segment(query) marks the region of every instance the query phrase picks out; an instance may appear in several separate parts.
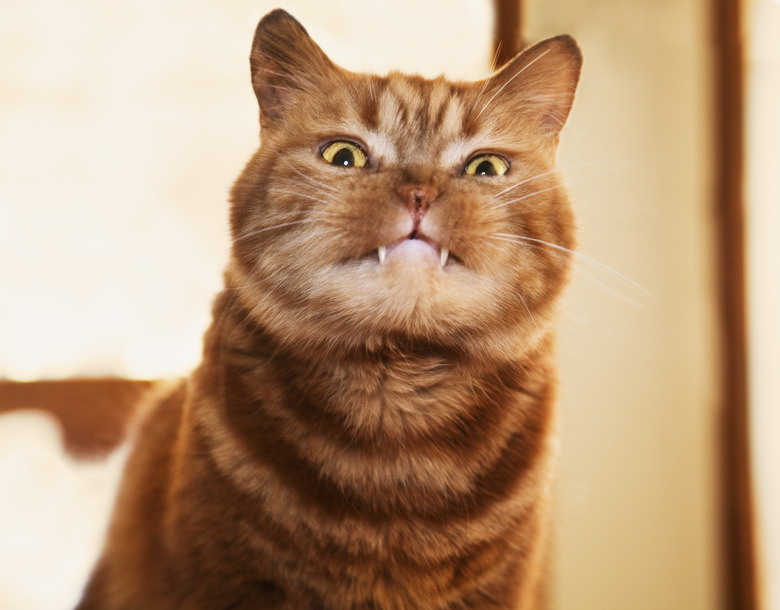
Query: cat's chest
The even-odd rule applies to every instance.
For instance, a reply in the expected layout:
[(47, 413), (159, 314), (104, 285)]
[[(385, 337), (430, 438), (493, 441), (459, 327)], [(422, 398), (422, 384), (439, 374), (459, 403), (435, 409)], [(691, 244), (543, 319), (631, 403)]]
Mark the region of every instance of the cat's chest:
[(434, 428), (455, 417), (463, 410), (468, 409), (473, 387), (479, 383), (469, 373), (443, 358), (434, 356), (408, 356), (391, 359), (376, 359), (333, 366), (330, 371), (324, 370), (320, 376), (310, 376), (300, 398), (326, 414), (337, 416), (344, 427), (358, 438), (368, 435), (375, 441), (385, 437), (391, 444), (394, 439), (400, 442), (418, 435), (431, 433)]

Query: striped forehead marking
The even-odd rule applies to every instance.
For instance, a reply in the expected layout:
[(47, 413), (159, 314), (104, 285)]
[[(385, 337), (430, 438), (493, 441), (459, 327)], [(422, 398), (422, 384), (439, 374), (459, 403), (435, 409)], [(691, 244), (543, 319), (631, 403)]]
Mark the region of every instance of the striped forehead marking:
[(465, 105), (459, 93), (443, 79), (428, 81), (411, 77), (398, 77), (390, 80), (377, 96), (377, 121), (375, 131), (387, 144), (392, 142), (394, 151), (404, 156), (403, 161), (413, 163), (427, 162), (451, 164), (454, 160), (442, 158), (442, 151), (453, 149), (453, 143), (463, 139), (463, 124), (465, 117)]

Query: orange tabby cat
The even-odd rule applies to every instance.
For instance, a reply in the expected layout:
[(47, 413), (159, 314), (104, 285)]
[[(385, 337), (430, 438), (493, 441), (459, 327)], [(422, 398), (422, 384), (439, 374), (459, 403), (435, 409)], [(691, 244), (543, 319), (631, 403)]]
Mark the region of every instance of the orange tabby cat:
[(382, 77), (351, 73), (335, 66), (291, 16), (277, 9), (259, 23), (251, 54), (252, 83), (261, 108), (262, 144), (232, 189), (232, 254), (205, 343), (203, 362), (192, 376), (156, 404), (139, 430), (104, 551), (79, 609), (502, 609), (537, 607), (549, 500), (555, 383), (552, 353), (556, 304), (566, 278), (575, 229), (571, 209), (553, 166), (559, 134), (571, 106), (582, 60), (574, 40), (562, 35), (531, 47), (485, 81), (466, 83), (394, 74)]

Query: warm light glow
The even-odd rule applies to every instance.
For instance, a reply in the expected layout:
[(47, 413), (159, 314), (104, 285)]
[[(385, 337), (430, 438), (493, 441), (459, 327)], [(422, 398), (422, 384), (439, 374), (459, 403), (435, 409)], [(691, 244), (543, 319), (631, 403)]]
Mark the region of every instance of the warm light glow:
[(751, 454), (754, 477), (756, 517), (755, 521), (761, 594), (765, 609), (780, 610), (780, 447), (777, 438), (780, 425), (780, 378), (777, 373), (780, 362), (780, 257), (780, 205), (780, 175), (777, 170), (780, 156), (780, 6), (769, 0), (759, 0), (750, 3), (749, 26), (752, 35), (748, 46), (747, 127), (747, 226), (749, 327)]
[[(209, 321), (210, 303), (219, 286), (227, 252), (227, 195), (229, 187), (257, 144), (257, 110), (248, 75), (248, 53), (257, 20), (279, 2), (160, 4), (151, 0), (104, 2), (98, 0), (25, 2), (9, 0), (0, 4), (0, 248), (0, 375), (20, 380), (78, 375), (115, 375), (143, 378), (186, 374), (199, 360), (201, 337)], [(299, 0), (280, 3), (302, 21), (333, 59), (351, 69), (385, 70), (400, 68), (433, 76), (444, 70), (458, 78), (482, 78), (487, 72), (491, 57), (492, 4), (484, 0), (375, 3), (329, 2), (326, 10), (315, 0)], [(441, 14), (447, 14), (446, 27), (439, 27)]]

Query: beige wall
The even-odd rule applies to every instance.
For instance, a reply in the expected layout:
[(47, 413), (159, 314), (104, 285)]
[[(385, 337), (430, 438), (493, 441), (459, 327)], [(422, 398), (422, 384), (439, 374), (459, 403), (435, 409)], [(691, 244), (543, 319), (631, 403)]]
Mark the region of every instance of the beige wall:
[[(280, 4), (301, 18), (326, 50), (347, 67), (384, 70), (392, 66), (425, 73), (477, 77), (486, 73), (490, 58), (491, 3), (487, 1), (381, 2), (319, 1), (161, 3), (154, 0), (4, 0), (0, 6), (0, 298), (0, 374), (21, 378), (107, 373), (142, 377), (185, 373), (197, 360), (201, 335), (226, 254), (226, 192), (257, 140), (255, 100), (248, 82), (247, 52), (256, 20), (272, 5)], [(582, 251), (653, 292), (652, 298), (628, 281), (583, 258), (568, 298), (562, 336), (561, 453), (552, 577), (553, 608), (564, 610), (717, 609), (718, 603), (714, 465), (715, 353), (709, 201), (709, 74), (705, 0), (531, 0), (528, 7), (530, 38), (569, 32), (578, 38), (586, 55), (582, 86), (560, 154), (582, 222)]]
[[(598, 282), (588, 277), (591, 267), (585, 263), (572, 291), (562, 339), (561, 452), (554, 562), (553, 607), (562, 609), (705, 610), (719, 608), (716, 473), (717, 364), (710, 187), (712, 159), (708, 14), (704, 0), (534, 0), (528, 5), (529, 36), (536, 38), (563, 31), (575, 34), (584, 49), (585, 65), (580, 93), (562, 146), (562, 165), (594, 161), (602, 164), (587, 170), (579, 169), (571, 188), (582, 222), (582, 251), (613, 267), (653, 293), (649, 299), (622, 281), (599, 274)], [(637, 307), (615, 292), (640, 302)]]
[(747, 203), (747, 224), (749, 304), (751, 423), (752, 461), (756, 494), (757, 528), (762, 575), (761, 589), (766, 610), (780, 610), (780, 441), (780, 306), (780, 159), (780, 2), (776, 0), (754, 0), (746, 3), (749, 12), (747, 20), (750, 44), (748, 48)]
[[(332, 57), (349, 68), (387, 70), (394, 66), (435, 76), (443, 71), (460, 78), (482, 77), (491, 59), (492, 6), (488, 0), (362, 2), (335, 0), (324, 4), (313, 0), (160, 2), (152, 0), (2, 0), (0, 9), (0, 262), (0, 322), (0, 374), (18, 379), (81, 374), (116, 374), (140, 378), (185, 374), (199, 359), (201, 335), (209, 319), (209, 301), (220, 285), (227, 249), (227, 190), (258, 143), (257, 107), (249, 80), (248, 54), (257, 20), (280, 3), (300, 18)], [(447, 14), (447, 28), (440, 28), (441, 14)]]

